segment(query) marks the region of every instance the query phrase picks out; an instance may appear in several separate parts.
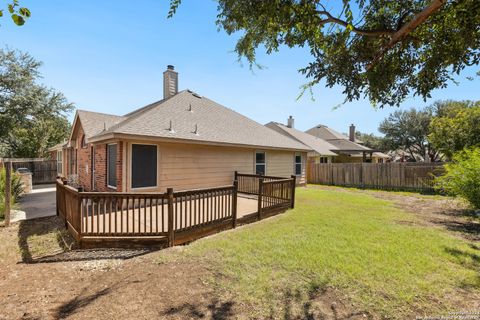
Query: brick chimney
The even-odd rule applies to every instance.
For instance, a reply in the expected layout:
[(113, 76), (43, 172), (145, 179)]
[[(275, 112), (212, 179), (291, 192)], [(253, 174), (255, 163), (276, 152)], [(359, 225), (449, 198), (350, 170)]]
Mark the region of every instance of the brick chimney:
[(294, 128), (294, 118), (291, 116), (290, 115), (287, 121), (287, 127), (290, 128)]
[(353, 124), (351, 124), (349, 128), (349, 140), (353, 142), (355, 141), (355, 125)]
[(167, 70), (163, 72), (163, 89), (164, 99), (167, 99), (173, 96), (178, 93), (178, 73), (174, 70), (174, 66), (172, 65), (167, 65)]

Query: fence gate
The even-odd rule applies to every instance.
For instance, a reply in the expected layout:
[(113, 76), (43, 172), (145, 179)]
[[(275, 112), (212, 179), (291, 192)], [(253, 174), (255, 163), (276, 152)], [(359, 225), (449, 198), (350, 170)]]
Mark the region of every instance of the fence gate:
[(31, 159), (9, 159), (12, 163), (13, 170), (15, 171), (19, 168), (25, 168), (29, 169), (32, 174), (32, 182), (34, 185), (38, 184), (42, 184), (55, 183), (57, 175), (57, 160)]

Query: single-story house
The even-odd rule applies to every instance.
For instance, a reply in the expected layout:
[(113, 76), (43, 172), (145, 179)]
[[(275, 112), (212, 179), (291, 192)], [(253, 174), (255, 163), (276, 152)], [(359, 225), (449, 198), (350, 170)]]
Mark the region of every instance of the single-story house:
[(265, 175), (287, 177), (296, 175), (298, 184), (305, 184), (305, 166), (307, 154), (311, 149), (298, 141), (289, 138), (203, 96), (189, 90), (178, 91), (178, 75), (173, 66), (168, 66), (164, 74), (163, 99), (122, 116), (79, 110), (75, 116), (68, 145), (64, 150), (67, 156), (66, 176), (74, 175), (78, 182), (85, 190), (130, 192), (134, 191), (163, 192), (169, 187), (179, 190), (231, 185), (235, 171), (243, 173), (260, 173)]
[(333, 158), (337, 156), (337, 153), (333, 152), (338, 149), (333, 145), (322, 139), (294, 128), (294, 120), (292, 116), (290, 116), (286, 125), (276, 122), (271, 122), (264, 125), (288, 137), (296, 140), (307, 146), (312, 149), (307, 155), (307, 162), (320, 163), (329, 163), (333, 162)]
[(349, 128), (349, 136), (340, 133), (324, 125), (320, 124), (306, 131), (309, 134), (324, 140), (337, 148), (333, 151), (338, 155), (333, 158), (333, 162), (341, 163), (362, 162), (368, 162), (379, 163), (386, 162), (390, 157), (387, 155), (362, 145), (363, 142), (359, 140), (355, 137), (355, 126), (352, 124)]

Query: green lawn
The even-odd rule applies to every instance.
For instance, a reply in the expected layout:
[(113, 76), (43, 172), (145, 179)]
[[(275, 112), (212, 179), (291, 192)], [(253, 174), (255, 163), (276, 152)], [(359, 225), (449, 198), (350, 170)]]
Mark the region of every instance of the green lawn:
[(334, 288), (350, 299), (361, 310), (366, 310), (377, 315), (399, 318), (425, 312), (439, 312), (458, 307), (457, 302), (463, 300), (460, 294), (479, 293), (480, 283), (480, 250), (473, 244), (455, 237), (440, 228), (419, 226), (411, 223), (419, 218), (395, 208), (392, 203), (360, 193), (298, 188), (296, 208), (282, 215), (198, 241), (188, 246), (182, 255), (203, 260), (209, 264), (218, 276), (210, 280), (223, 295), (245, 302), (255, 316), (280, 315), (286, 298), (293, 295), (297, 301), (308, 301), (308, 296), (325, 288)]

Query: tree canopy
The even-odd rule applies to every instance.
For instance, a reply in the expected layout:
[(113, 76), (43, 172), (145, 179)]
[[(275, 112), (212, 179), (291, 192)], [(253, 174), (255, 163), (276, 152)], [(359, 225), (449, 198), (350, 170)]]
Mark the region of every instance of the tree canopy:
[[(264, 48), (268, 54), (286, 47), (308, 47), (313, 60), (300, 70), (308, 79), (305, 89), (324, 82), (328, 88), (337, 85), (342, 86), (347, 102), (365, 97), (380, 107), (399, 105), (407, 96), (414, 95), (429, 98), (432, 90), (445, 87), (466, 67), (480, 64), (480, 0), (379, 0), (375, 1), (361, 0), (343, 0), (339, 8), (331, 7), (331, 2), (319, 0), (286, 0), (264, 1), (238, 0), (218, 0), (217, 25), (229, 34), (241, 33), (235, 49), (240, 58), (246, 58), (251, 65), (255, 65), (257, 51)], [(171, 0), (169, 17), (174, 15), (182, 0)]]
[(13, 50), (0, 50), (0, 152), (2, 157), (41, 157), (46, 156), (48, 148), (60, 142), (67, 137), (69, 130), (69, 124), (67, 114), (73, 109), (73, 105), (67, 101), (63, 94), (37, 83), (40, 77), (39, 69), (41, 63), (28, 54)]
[(437, 116), (432, 119), (429, 129), (430, 133), (428, 137), (433, 145), (450, 159), (452, 158), (454, 153), (470, 147), (480, 147), (480, 101), (475, 102), (467, 101), (445, 101), (439, 102), (433, 105), (437, 112)]
[(411, 159), (418, 161), (424, 160), (427, 155), (430, 161), (437, 161), (441, 158), (441, 154), (434, 148), (428, 139), (429, 131), (429, 126), (433, 116), (431, 107), (418, 111), (413, 108), (406, 111), (398, 110), (389, 115), (386, 119), (382, 121), (379, 127), (379, 131), (385, 135), (384, 140), (385, 145), (392, 151), (399, 149), (409, 154)]

